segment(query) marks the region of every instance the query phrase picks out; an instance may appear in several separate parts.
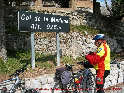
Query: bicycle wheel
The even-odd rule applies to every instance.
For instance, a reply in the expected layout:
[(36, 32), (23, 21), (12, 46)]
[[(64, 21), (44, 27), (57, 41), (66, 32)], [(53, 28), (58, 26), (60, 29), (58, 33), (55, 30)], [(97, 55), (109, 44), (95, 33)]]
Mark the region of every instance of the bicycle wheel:
[(38, 91), (32, 88), (33, 89), (26, 89), (25, 92), (22, 93), (40, 93)]
[(4, 87), (2, 88), (0, 93), (7, 93), (7, 89), (8, 88)]
[(76, 84), (74, 83), (71, 87), (71, 91), (72, 89), (71, 93), (82, 93), (81, 89), (80, 88), (80, 84)]
[(17, 90), (18, 86), (13, 86), (9, 91), (9, 93), (15, 93)]
[(81, 84), (80, 83), (76, 83), (74, 79), (76, 78), (73, 78), (69, 83), (67, 86), (67, 88), (68, 92), (66, 93), (82, 93), (81, 88), (80, 90)]
[(58, 83), (55, 83), (54, 87), (52, 89), (52, 93), (66, 93), (65, 88), (64, 90), (63, 86), (61, 82), (56, 82)]
[(70, 82), (66, 85), (64, 85), (60, 82), (56, 83), (53, 88), (52, 91), (52, 93), (80, 93), (75, 91), (76, 88), (73, 81), (71, 79)]
[(81, 88), (84, 93), (96, 93), (96, 86), (95, 77), (91, 71), (89, 70), (91, 69), (86, 69), (83, 74), (83, 79), (81, 84)]
[(67, 91), (69, 92), (66, 93), (76, 93), (76, 85), (74, 83), (73, 78), (66, 87), (67, 87)]

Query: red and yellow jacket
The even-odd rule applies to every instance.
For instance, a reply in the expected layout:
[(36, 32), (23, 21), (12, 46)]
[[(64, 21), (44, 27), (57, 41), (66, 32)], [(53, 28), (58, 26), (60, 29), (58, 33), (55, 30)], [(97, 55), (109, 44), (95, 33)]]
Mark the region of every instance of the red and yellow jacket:
[(98, 47), (97, 52), (91, 53), (87, 55), (86, 54), (86, 58), (90, 63), (91, 64), (92, 64), (97, 71), (97, 78), (101, 79), (97, 81), (97, 84), (103, 84), (104, 71), (106, 70), (110, 70), (110, 49), (108, 45), (106, 44), (108, 43), (102, 43), (100, 47)]

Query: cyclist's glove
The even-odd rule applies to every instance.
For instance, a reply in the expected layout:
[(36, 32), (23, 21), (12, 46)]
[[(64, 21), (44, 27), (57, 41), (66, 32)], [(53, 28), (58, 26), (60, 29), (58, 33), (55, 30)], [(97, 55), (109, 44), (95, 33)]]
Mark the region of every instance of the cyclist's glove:
[(96, 77), (96, 84), (103, 84), (103, 77)]

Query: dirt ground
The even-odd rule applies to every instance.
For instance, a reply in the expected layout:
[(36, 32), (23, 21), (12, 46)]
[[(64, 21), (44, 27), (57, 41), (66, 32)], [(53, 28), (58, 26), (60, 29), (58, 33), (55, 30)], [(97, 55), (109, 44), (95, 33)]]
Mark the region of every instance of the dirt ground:
[(0, 75), (0, 81), (1, 83), (4, 79), (5, 80), (9, 78), (9, 76), (4, 74), (5, 75), (1, 74)]
[[(54, 74), (56, 70), (56, 68), (64, 67), (64, 65), (60, 65), (62, 66), (57, 66), (53, 68), (49, 69), (44, 68), (40, 68), (36, 67), (36, 68), (32, 70), (33, 69), (28, 69), (27, 67), (27, 69), (24, 73), (20, 74), (20, 78), (24, 79), (25, 78), (32, 78), (37, 77), (44, 74)], [(9, 75), (5, 74), (0, 74), (0, 82), (3, 82), (1, 81), (6, 80), (10, 78)], [(75, 71), (79, 70), (83, 68), (83, 66), (77, 65), (76, 64), (73, 68), (74, 72)]]

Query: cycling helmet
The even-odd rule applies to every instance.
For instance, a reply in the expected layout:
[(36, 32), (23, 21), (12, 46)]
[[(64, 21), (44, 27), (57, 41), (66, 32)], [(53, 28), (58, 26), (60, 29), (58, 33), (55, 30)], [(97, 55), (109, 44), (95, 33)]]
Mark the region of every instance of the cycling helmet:
[(95, 40), (104, 39), (104, 34), (98, 34), (92, 39)]

